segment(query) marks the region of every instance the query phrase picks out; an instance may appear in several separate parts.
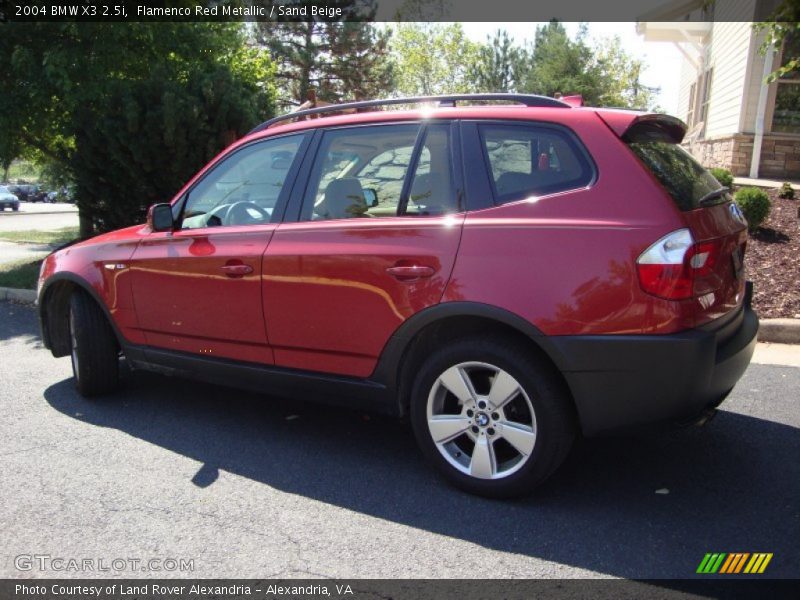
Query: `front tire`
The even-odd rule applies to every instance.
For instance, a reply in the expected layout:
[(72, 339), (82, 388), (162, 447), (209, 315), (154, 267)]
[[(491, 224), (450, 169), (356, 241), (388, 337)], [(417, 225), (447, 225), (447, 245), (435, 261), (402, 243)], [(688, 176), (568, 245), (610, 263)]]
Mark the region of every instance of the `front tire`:
[(468, 492), (487, 497), (505, 498), (529, 494), (558, 468), (567, 456), (575, 436), (575, 426), (570, 395), (549, 365), (545, 365), (523, 346), (492, 338), (468, 338), (455, 342), (433, 354), (423, 366), (413, 384), (411, 400), (411, 420), (416, 438), (425, 456), (451, 483)]
[(89, 397), (110, 393), (118, 387), (119, 375), (119, 355), (117, 341), (104, 313), (94, 300), (82, 291), (76, 291), (70, 298), (69, 324), (71, 348), (71, 358), (76, 387), (81, 395)]

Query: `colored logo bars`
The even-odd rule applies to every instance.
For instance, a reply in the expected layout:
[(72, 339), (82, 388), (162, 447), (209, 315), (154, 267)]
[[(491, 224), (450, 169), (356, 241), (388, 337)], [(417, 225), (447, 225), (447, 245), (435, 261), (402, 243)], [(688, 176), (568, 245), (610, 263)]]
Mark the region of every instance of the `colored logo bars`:
[(767, 566), (773, 557), (773, 553), (706, 553), (696, 572), (700, 574), (759, 574), (764, 573)]

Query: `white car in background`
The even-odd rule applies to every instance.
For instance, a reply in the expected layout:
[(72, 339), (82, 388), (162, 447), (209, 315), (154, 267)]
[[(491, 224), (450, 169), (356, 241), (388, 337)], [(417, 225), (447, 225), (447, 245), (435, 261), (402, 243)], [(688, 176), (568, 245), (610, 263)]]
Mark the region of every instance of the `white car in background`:
[(13, 194), (9, 191), (8, 187), (4, 186), (0, 186), (0, 207), (3, 211), (7, 208), (11, 208), (14, 212), (19, 210), (19, 200), (17, 196)]

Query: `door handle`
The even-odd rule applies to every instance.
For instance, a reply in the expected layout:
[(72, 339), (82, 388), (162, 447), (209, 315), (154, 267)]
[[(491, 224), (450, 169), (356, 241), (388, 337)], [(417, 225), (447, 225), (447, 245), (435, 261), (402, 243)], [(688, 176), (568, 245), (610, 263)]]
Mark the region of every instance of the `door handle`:
[(244, 276), (253, 272), (253, 268), (251, 266), (244, 264), (227, 264), (221, 267), (222, 271), (229, 277), (235, 278)]
[(397, 265), (386, 269), (387, 273), (401, 281), (409, 281), (432, 276), (436, 270), (432, 267), (424, 265)]

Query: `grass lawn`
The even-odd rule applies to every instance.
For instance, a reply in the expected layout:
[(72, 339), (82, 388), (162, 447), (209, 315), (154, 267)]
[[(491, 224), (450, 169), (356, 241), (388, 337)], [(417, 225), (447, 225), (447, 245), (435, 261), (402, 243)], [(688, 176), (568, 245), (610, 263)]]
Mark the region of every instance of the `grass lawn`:
[(54, 244), (63, 244), (78, 238), (79, 232), (78, 227), (69, 227), (50, 231), (29, 230), (17, 231), (0, 231), (0, 240), (21, 243)]
[[(7, 263), (0, 263), (0, 287), (5, 287), (23, 289), (35, 289), (42, 257), (36, 260), (24, 259)], [(27, 243), (60, 245), (74, 240), (78, 238), (79, 231), (77, 227), (69, 227), (50, 231), (29, 230), (19, 231), (0, 231), (0, 240), (18, 243)]]
[(8, 263), (4, 263), (0, 264), (0, 287), (5, 287), (23, 289), (35, 289), (37, 281), (40, 265), (44, 258), (33, 261), (24, 260)]

